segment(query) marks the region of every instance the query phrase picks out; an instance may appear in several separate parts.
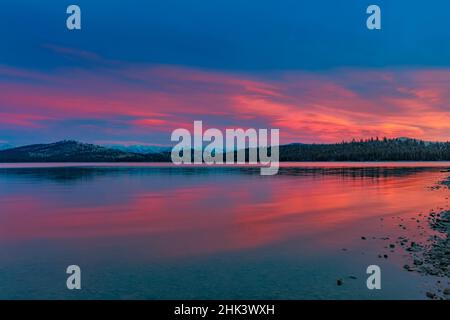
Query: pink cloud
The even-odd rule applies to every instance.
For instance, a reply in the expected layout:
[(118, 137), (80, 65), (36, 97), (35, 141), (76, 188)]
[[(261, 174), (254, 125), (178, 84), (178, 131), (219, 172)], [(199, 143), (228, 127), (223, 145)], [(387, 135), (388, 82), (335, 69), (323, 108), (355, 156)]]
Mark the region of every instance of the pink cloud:
[(43, 116), (26, 114), (10, 113), (0, 112), (0, 124), (5, 125), (17, 127), (33, 128), (37, 128), (41, 127), (39, 122), (45, 120), (50, 120), (51, 118)]
[[(79, 69), (62, 69), (47, 73), (4, 67), (0, 67), (0, 103), (1, 123), (17, 127), (39, 128), (50, 124), (45, 120), (52, 119), (52, 123), (77, 119), (106, 120), (126, 127), (121, 129), (107, 127), (103, 124), (98, 124), (98, 130), (108, 134), (113, 132), (143, 134), (150, 132), (166, 132), (168, 141), (173, 128), (184, 127), (190, 129), (194, 120), (203, 120), (207, 127), (280, 127), (282, 143), (298, 141), (307, 142), (330, 142), (375, 136), (407, 136), (429, 140), (448, 140), (450, 135), (450, 70), (424, 70), (420, 69), (402, 70), (335, 70), (325, 73), (292, 72), (276, 74), (268, 78), (232, 73), (201, 70), (169, 66), (142, 66), (118, 64), (91, 70)], [(94, 55), (54, 47), (52, 49), (63, 54), (73, 54), (85, 59), (101, 59)]]

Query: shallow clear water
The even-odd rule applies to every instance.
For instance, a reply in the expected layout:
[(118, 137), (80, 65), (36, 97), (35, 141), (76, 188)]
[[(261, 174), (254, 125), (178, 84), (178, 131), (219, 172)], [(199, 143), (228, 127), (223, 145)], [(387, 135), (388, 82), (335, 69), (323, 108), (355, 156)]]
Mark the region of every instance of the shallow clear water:
[[(405, 235), (410, 238), (427, 237), (416, 230), (415, 216), (448, 207), (449, 190), (430, 188), (448, 176), (442, 169), (450, 167), (450, 163), (364, 164), (335, 164), (283, 164), (278, 176), (259, 176), (259, 168), (241, 167), (175, 167), (164, 165), (59, 165), (49, 164), (36, 169), (19, 165), (3, 165), (0, 169), (0, 298), (15, 299), (26, 298), (168, 299), (423, 299), (426, 291), (437, 279), (405, 271), (402, 267), (409, 257), (400, 248), (390, 249), (386, 248), (397, 236)], [(82, 291), (69, 291), (66, 287), (66, 267), (73, 263), (82, 268)], [(373, 264), (380, 265), (382, 272), (382, 290), (368, 290), (366, 286), (366, 267)], [(336, 279), (343, 279), (344, 285), (336, 286)], [(407, 226), (406, 230), (399, 228), (399, 220)], [(389, 258), (379, 258), (378, 254), (388, 254)]]

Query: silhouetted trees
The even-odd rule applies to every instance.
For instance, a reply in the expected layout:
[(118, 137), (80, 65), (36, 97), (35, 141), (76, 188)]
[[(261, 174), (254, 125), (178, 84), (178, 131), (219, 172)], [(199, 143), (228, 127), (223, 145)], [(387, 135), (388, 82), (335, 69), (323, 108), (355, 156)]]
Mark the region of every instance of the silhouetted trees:
[(450, 142), (426, 142), (419, 140), (406, 138), (388, 139), (385, 136), (381, 141), (379, 138), (356, 141), (354, 138), (351, 142), (343, 142), (335, 144), (293, 144), (280, 147), (280, 161), (450, 161)]

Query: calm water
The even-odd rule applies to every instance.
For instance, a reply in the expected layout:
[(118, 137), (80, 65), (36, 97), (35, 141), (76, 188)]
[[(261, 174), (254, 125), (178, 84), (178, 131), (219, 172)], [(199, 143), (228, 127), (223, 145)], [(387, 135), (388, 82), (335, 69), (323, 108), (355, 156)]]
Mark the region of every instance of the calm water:
[[(130, 165), (45, 165), (40, 168), (6, 165), (0, 166), (0, 299), (32, 298), (157, 299), (400, 299), (424, 299), (424, 293), (437, 279), (405, 271), (402, 267), (409, 258), (401, 249), (388, 250), (389, 241), (380, 238), (405, 235), (411, 238), (428, 236), (419, 234), (412, 224), (419, 213), (427, 214), (432, 209), (448, 208), (449, 189), (430, 189), (449, 175), (441, 169), (450, 167), (450, 163), (415, 163), (383, 164), (284, 164), (277, 176), (260, 176), (258, 168), (142, 166)], [(66, 267), (73, 263), (82, 268), (82, 291), (66, 290)], [(382, 268), (382, 290), (369, 291), (366, 286), (366, 268), (373, 263)], [(400, 218), (409, 227), (405, 230), (398, 227)], [(336, 279), (344, 279), (344, 285), (336, 286)], [(389, 253), (389, 259), (377, 257)]]

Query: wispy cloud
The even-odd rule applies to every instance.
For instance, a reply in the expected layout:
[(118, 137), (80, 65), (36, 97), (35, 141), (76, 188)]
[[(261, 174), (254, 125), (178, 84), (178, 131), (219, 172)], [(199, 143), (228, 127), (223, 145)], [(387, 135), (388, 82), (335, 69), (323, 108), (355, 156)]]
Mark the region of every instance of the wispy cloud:
[(112, 61), (105, 59), (96, 53), (86, 50), (85, 50), (52, 44), (43, 44), (42, 47), (56, 54), (71, 58), (87, 61), (98, 63), (112, 63)]

